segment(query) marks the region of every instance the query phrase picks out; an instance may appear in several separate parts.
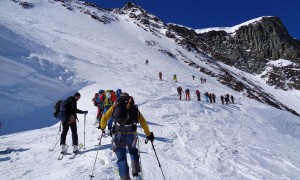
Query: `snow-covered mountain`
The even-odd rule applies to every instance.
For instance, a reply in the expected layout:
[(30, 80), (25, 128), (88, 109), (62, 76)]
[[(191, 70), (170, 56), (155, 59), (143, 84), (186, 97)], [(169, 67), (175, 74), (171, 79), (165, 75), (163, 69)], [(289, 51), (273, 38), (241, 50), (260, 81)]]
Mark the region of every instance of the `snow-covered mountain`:
[[(138, 26), (146, 31), (148, 31), (157, 36), (161, 36), (160, 30), (164, 30), (163, 34), (173, 40), (179, 45), (199, 58), (205, 56), (209, 66), (214, 69), (213, 71), (209, 68), (203, 66), (194, 60), (175, 52), (171, 52), (166, 49), (160, 48), (161, 51), (187, 64), (196, 68), (201, 72), (209, 76), (215, 77), (221, 83), (238, 91), (243, 91), (249, 97), (277, 108), (289, 111), (299, 116), (299, 113), (294, 109), (281, 102), (268, 91), (260, 89), (253, 80), (247, 78), (242, 74), (237, 74), (226, 68), (220, 63), (214, 63), (214, 61), (218, 61), (252, 74), (258, 76), (269, 85), (277, 89), (289, 90), (293, 89), (300, 90), (299, 83), (300, 85), (300, 41), (292, 38), (278, 17), (260, 17), (240, 24), (230, 28), (217, 28), (201, 31), (174, 24), (167, 24), (140, 7), (132, 3), (128, 3), (125, 7), (117, 12), (123, 14), (128, 14), (130, 18), (135, 19)], [(288, 65), (279, 67), (274, 65), (274, 60), (283, 59), (290, 59)], [(148, 46), (154, 46), (150, 42)]]
[[(156, 138), (154, 142), (166, 179), (296, 179), (300, 177), (300, 161), (299, 150), (300, 127), (299, 117), (295, 115), (300, 113), (299, 91), (275, 89), (258, 76), (250, 74), (218, 61), (205, 52), (188, 49), (177, 41), (179, 37), (170, 39), (170, 24), (166, 24), (141, 8), (129, 3), (122, 9), (106, 10), (81, 1), (30, 0), (26, 3), (15, 0), (0, 0), (0, 101), (0, 120), (2, 126), (0, 130), (0, 179), (88, 179), (91, 172), (96, 154), (98, 139), (100, 132), (93, 126), (96, 110), (91, 100), (95, 92), (101, 89), (115, 89), (120, 88), (134, 97)], [(78, 104), (78, 108), (89, 111), (85, 123), (83, 116), (79, 115), (78, 132), (80, 142), (84, 142), (84, 132), (86, 132), (86, 149), (73, 160), (66, 158), (57, 162), (58, 151), (49, 152), (48, 149), (53, 148), (58, 139), (59, 131), (59, 123), (52, 118), (53, 104), (55, 100), (73, 95), (77, 90), (83, 95)], [(110, 148), (110, 137), (105, 137), (102, 142), (96, 163), (95, 179), (117, 179), (116, 157)], [(145, 136), (139, 127), (140, 147), (144, 179), (163, 179), (151, 146), (143, 143)], [(245, 88), (235, 90), (219, 82), (219, 74), (229, 75), (233, 82), (242, 82)], [(179, 101), (176, 90), (178, 86), (191, 89), (192, 101)], [(221, 105), (219, 97), (227, 93), (236, 97), (236, 104)], [(217, 103), (209, 103), (204, 101), (203, 95), (206, 91), (217, 95)], [(200, 90), (202, 99), (199, 103), (194, 96), (196, 88)], [(285, 60), (271, 64), (277, 66), (289, 64)], [(177, 75), (178, 83), (172, 81), (173, 73)], [(163, 74), (163, 81), (158, 80), (160, 70)], [(200, 83), (200, 77), (207, 79), (205, 84)], [(276, 108), (264, 103), (269, 100)], [(145, 65), (145, 59), (149, 59), (149, 66)], [(257, 100), (246, 97), (252, 94)], [(66, 142), (71, 143), (70, 133)], [(239, 84), (232, 84), (234, 88)], [(194, 81), (192, 75), (196, 76)]]

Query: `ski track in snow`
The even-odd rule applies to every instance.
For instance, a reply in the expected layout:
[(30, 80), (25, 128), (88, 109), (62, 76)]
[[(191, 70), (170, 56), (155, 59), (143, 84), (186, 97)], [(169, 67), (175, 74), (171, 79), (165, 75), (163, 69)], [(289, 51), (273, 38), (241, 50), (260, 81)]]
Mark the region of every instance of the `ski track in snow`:
[[(300, 179), (300, 167), (299, 142), (300, 134), (299, 117), (256, 102), (220, 84), (213, 78), (200, 73), (196, 69), (187, 66), (181, 62), (157, 50), (165, 49), (177, 55), (179, 51), (192, 60), (208, 68), (205, 57), (196, 58), (193, 54), (176, 45), (173, 41), (165, 37), (160, 38), (140, 28), (126, 15), (117, 15), (118, 21), (105, 25), (76, 10), (70, 12), (58, 3), (49, 3), (44, 0), (28, 0), (36, 5), (33, 9), (25, 10), (11, 0), (1, 0), (0, 5), (0, 55), (1, 61), (0, 74), (2, 78), (0, 82), (0, 100), (8, 103), (7, 107), (1, 106), (0, 110), (2, 126), (0, 140), (0, 179), (88, 179), (91, 174), (98, 147), (100, 132), (94, 125), (96, 110), (91, 101), (94, 93), (101, 89), (121, 89), (133, 96), (155, 137), (154, 143), (162, 168), (167, 179)], [(78, 132), (80, 144), (84, 142), (84, 131), (86, 132), (85, 147), (73, 160), (69, 159), (72, 153), (71, 140), (71, 132), (68, 133), (67, 142), (70, 146), (67, 155), (58, 162), (59, 145), (50, 152), (59, 138), (59, 123), (52, 118), (52, 100), (66, 97), (73, 94), (77, 89), (83, 96), (78, 102), (78, 108), (89, 111), (85, 124), (83, 115), (79, 115)], [(111, 149), (111, 137), (103, 137), (99, 152), (94, 173), (95, 179), (118, 179), (118, 172), (116, 164), (116, 156)], [(163, 178), (150, 143), (144, 144), (145, 136), (141, 128), (138, 128), (143, 174), (146, 180)], [(283, 92), (264, 87), (276, 95), (282, 95), (281, 101), (286, 101), (295, 108), (299, 107), (299, 92)], [(178, 86), (191, 89), (191, 101), (179, 101), (176, 90)], [(219, 96), (226, 93), (234, 95), (236, 99), (236, 104), (221, 105)], [(206, 91), (216, 93), (217, 103), (206, 103), (202, 94)], [(196, 101), (194, 93), (197, 88), (201, 93), (201, 102)], [(206, 78), (208, 83), (202, 85), (199, 81), (200, 76)], [(172, 81), (172, 74), (177, 74), (178, 84)], [(158, 71), (163, 71), (163, 80), (158, 80)], [(146, 41), (156, 42), (154, 46), (146, 46)], [(145, 59), (150, 59), (149, 66), (144, 65)], [(196, 75), (195, 81), (191, 79), (192, 74)], [(96, 12), (101, 15), (105, 12)]]

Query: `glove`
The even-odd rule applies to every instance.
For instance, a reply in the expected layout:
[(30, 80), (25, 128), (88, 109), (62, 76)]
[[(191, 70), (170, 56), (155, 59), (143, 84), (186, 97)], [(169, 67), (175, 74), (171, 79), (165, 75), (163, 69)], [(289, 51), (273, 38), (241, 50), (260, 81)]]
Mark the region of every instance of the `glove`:
[(83, 115), (84, 113), (85, 115), (89, 112), (87, 111), (83, 111)]
[(147, 135), (147, 140), (151, 141), (152, 143), (154, 140), (154, 136), (152, 131), (151, 133), (148, 137)]

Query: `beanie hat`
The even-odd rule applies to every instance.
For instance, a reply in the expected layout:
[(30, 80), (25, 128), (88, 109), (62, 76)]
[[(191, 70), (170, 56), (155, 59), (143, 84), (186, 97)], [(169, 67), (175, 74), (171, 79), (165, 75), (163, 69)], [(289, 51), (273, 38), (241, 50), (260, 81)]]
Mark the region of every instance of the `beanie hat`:
[(77, 92), (77, 93), (74, 94), (74, 97), (80, 97), (81, 95), (81, 94)]

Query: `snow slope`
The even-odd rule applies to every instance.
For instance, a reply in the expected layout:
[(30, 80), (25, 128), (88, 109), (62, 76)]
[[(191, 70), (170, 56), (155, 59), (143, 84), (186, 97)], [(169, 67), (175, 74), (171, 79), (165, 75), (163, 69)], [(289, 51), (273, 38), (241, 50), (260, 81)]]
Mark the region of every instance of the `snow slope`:
[[(298, 179), (300, 175), (299, 139), (300, 135), (299, 117), (252, 100), (220, 84), (214, 79), (205, 75), (160, 51), (160, 49), (165, 49), (175, 54), (179, 51), (205, 67), (205, 62), (186, 51), (166, 37), (154, 35), (138, 27), (135, 22), (126, 15), (118, 15), (84, 6), (79, 3), (71, 5), (89, 9), (100, 16), (105, 15), (119, 20), (104, 24), (91, 18), (77, 9), (69, 11), (58, 2), (50, 3), (45, 0), (30, 0), (35, 6), (31, 9), (24, 9), (12, 0), (0, 0), (0, 57), (1, 61), (0, 72), (0, 98), (1, 102), (0, 115), (2, 126), (0, 130), (0, 179), (88, 179), (94, 163), (100, 131), (93, 125), (96, 112), (91, 100), (95, 92), (101, 89), (115, 89), (120, 88), (134, 97), (156, 138), (154, 143), (162, 168), (167, 179)], [(54, 100), (72, 95), (78, 90), (82, 95), (77, 108), (89, 111), (85, 122), (83, 116), (79, 114), (78, 133), (80, 142), (84, 142), (84, 130), (86, 134), (86, 149), (73, 160), (68, 159), (68, 155), (61, 161), (56, 160), (59, 154), (57, 146), (52, 153), (47, 150), (53, 148), (59, 137), (59, 123), (52, 118), (52, 106)], [(116, 157), (111, 150), (110, 137), (104, 137), (96, 162), (95, 179), (117, 179)], [(140, 148), (144, 175), (145, 179), (163, 179), (151, 146), (143, 143), (145, 136), (139, 127)], [(217, 94), (217, 103), (212, 104), (204, 101), (198, 102), (193, 94), (197, 88), (202, 94), (206, 91)], [(178, 101), (176, 89), (179, 85), (191, 89), (192, 101)], [(236, 104), (222, 105), (219, 100), (219, 96), (226, 93), (232, 94), (236, 99)], [(281, 101), (288, 101), (299, 109), (298, 91)], [(202, 85), (199, 81), (200, 76), (206, 78), (208, 83)], [(179, 83), (172, 82), (173, 74), (177, 74)], [(163, 81), (158, 80), (158, 71), (163, 72)], [(286, 94), (270, 88), (273, 94)], [(244, 73), (247, 77), (255, 79), (257, 77)], [(149, 66), (144, 65), (145, 59), (149, 59)], [(70, 132), (66, 143), (71, 144)], [(145, 41), (154, 43), (154, 46), (148, 46)], [(196, 75), (196, 80), (192, 80), (191, 74)], [(242, 73), (232, 68), (237, 73)]]
[[(261, 20), (263, 18), (261, 17), (257, 17), (259, 18), (252, 19), (248, 21), (242, 23), (238, 25), (236, 25), (232, 27), (216, 27), (200, 29), (196, 29), (195, 32), (200, 33), (205, 33), (211, 31), (224, 31), (228, 33), (233, 33), (237, 30), (242, 26), (246, 26), (250, 24), (252, 24)], [(267, 16), (262, 16), (265, 17), (269, 17)]]

